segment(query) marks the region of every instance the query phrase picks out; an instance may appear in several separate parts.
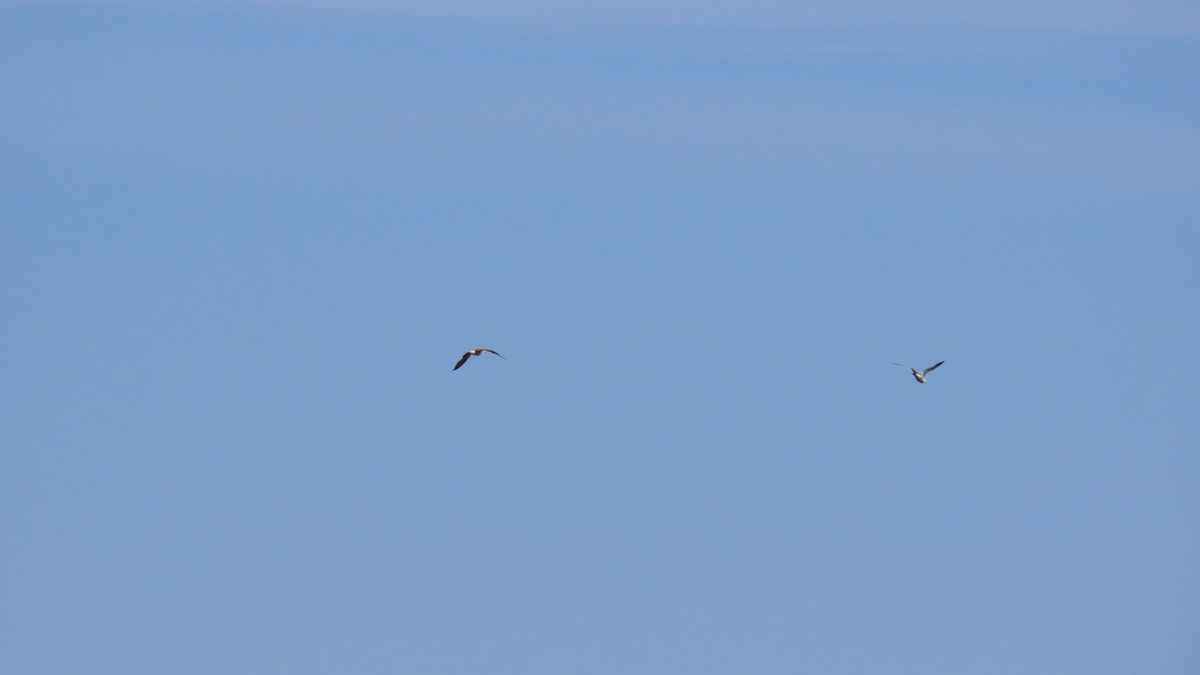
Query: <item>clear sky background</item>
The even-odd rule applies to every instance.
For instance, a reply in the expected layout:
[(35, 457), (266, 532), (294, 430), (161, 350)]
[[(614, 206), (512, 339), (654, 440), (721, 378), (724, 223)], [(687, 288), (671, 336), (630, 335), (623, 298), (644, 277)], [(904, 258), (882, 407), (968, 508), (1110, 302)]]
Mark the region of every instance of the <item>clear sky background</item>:
[[(0, 542), (0, 669), (7, 673), (627, 673), (1196, 674), (1200, 658), (1200, 2), (1136, 2), (897, 3), (670, 2), (96, 2), (7, 2), (0, 9)], [(504, 353), (450, 372), (462, 352), (481, 345)], [(922, 366), (947, 360), (922, 386), (891, 360)]]

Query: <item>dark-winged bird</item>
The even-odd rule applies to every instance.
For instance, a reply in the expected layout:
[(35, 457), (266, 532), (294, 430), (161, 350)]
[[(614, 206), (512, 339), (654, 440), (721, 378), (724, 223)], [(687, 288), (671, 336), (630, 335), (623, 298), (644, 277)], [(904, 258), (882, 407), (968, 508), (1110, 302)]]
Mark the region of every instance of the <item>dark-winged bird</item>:
[(943, 360), (934, 365), (927, 368), (923, 371), (918, 372), (915, 368), (902, 363), (891, 362), (891, 364), (909, 368), (915, 378), (918, 382), (923, 384), (926, 383), (926, 375), (937, 368), (942, 365), (945, 361)]
[(476, 348), (465, 353), (457, 363), (452, 370), (456, 370), (463, 366), (471, 356), (479, 356), (485, 353), (490, 353), (500, 357), (505, 358), (497, 352), (491, 349), (483, 348)]

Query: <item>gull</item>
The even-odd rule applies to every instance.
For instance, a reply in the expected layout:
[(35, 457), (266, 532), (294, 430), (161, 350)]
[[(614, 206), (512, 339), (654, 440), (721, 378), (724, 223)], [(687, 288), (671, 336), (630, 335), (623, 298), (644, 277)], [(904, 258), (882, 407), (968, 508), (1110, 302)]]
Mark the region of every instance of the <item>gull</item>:
[(915, 368), (902, 363), (891, 362), (891, 364), (909, 368), (915, 378), (918, 382), (923, 384), (926, 383), (926, 375), (937, 368), (942, 365), (945, 361), (943, 360), (927, 368), (923, 371), (918, 372)]
[(456, 370), (463, 366), (471, 356), (479, 356), (485, 353), (490, 353), (500, 357), (505, 358), (497, 352), (491, 349), (485, 348), (476, 348), (465, 353), (457, 363), (452, 370)]

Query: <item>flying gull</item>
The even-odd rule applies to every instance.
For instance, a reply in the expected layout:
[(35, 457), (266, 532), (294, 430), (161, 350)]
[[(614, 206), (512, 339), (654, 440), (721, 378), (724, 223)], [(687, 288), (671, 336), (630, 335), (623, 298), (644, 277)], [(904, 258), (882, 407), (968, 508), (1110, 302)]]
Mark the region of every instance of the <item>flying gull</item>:
[(891, 362), (891, 364), (909, 368), (915, 378), (918, 382), (923, 384), (926, 383), (926, 375), (937, 368), (942, 365), (945, 361), (943, 360), (934, 365), (927, 368), (923, 371), (919, 372), (914, 368), (905, 364)]
[(486, 352), (493, 354), (502, 358), (505, 358), (497, 352), (491, 349), (483, 348), (476, 348), (465, 353), (452, 369), (456, 370), (463, 366), (471, 356), (479, 356)]

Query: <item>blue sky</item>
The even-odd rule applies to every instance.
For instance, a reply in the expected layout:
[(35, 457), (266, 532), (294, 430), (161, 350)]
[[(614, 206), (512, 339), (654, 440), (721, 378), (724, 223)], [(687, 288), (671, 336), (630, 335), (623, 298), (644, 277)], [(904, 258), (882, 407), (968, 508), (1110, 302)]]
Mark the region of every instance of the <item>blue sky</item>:
[[(865, 1), (820, 11), (778, 3), (390, 3), (386, 2), (46, 2), (0, 6), (0, 214), (4, 333), (0, 470), (0, 669), (22, 673), (1195, 673), (1200, 666), (1200, 432), (1196, 336), (1200, 331), (1200, 6), (1192, 2), (1021, 2), (1000, 10), (933, 1), (903, 8)], [(923, 387), (890, 361), (925, 366), (946, 359)], [(450, 371), (463, 351), (481, 345), (504, 353)]]

